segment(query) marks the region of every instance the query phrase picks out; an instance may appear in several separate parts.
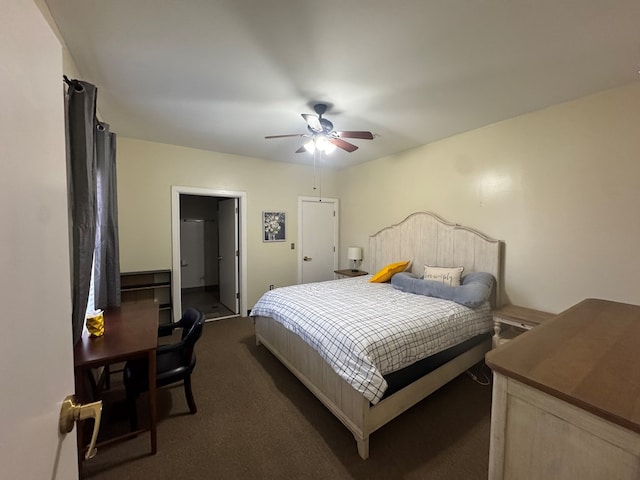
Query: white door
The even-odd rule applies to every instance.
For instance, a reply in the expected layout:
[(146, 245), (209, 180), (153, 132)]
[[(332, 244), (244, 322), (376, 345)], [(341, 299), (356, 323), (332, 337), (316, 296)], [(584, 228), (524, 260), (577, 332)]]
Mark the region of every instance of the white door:
[(182, 289), (188, 288), (203, 287), (205, 283), (205, 222), (202, 220), (183, 219), (180, 224), (181, 285)]
[(2, 308), (3, 325), (0, 343), (0, 383), (2, 387), (0, 417), (0, 477), (8, 479), (74, 479), (78, 477), (75, 432), (59, 436), (58, 427), (60, 408), (65, 396), (74, 393), (71, 323), (71, 301), (64, 120), (62, 53), (60, 44), (33, 1), (0, 0), (0, 63), (2, 67), (0, 77), (0, 156), (3, 170), (0, 176), (0, 272), (0, 304)]
[(219, 249), (219, 279), (220, 301), (223, 305), (236, 314), (239, 314), (239, 289), (238, 274), (239, 270), (238, 219), (238, 198), (229, 198), (218, 201)]
[(312, 197), (300, 197), (299, 202), (299, 283), (307, 283), (334, 279), (334, 271), (338, 268), (338, 199), (320, 199)]

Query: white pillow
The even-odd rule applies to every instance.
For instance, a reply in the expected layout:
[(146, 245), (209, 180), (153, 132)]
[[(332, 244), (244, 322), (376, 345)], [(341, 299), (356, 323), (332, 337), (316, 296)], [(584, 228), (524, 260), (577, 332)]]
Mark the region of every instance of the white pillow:
[(460, 280), (464, 267), (434, 267), (425, 265), (424, 272), (424, 279), (427, 280), (437, 281), (449, 286), (460, 286)]

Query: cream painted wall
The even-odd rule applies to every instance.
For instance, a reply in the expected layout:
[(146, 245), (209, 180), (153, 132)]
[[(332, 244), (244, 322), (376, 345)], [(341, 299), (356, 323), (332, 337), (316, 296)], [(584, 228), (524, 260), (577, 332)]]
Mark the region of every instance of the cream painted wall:
[(56, 36), (62, 47), (62, 60), (63, 72), (68, 78), (83, 79), (76, 64), (67, 47), (65, 41), (56, 24), (47, 5), (46, 5), (45, 0), (34, 0), (34, 2), (49, 25), (52, 31)]
[[(270, 284), (281, 286), (297, 283), (297, 233), (298, 229), (297, 206), (298, 196), (316, 196), (312, 187), (313, 171), (311, 166), (268, 161), (139, 140), (118, 136), (117, 141), (117, 165), (121, 271), (171, 268), (171, 186), (194, 187), (247, 192), (247, 280), (248, 284), (247, 301), (250, 309)], [(287, 211), (287, 242), (263, 243), (261, 233), (261, 215), (263, 210)], [(336, 172), (327, 170), (322, 173), (322, 194), (327, 197), (336, 196)], [(296, 250), (289, 249), (292, 242), (296, 244)]]
[[(389, 224), (399, 222), (412, 212), (422, 210), (435, 212), (449, 221), (468, 225), (505, 242), (505, 286), (507, 295), (513, 303), (558, 313), (584, 298), (595, 297), (640, 304), (640, 256), (637, 249), (640, 244), (640, 187), (640, 82), (529, 114), (341, 171), (338, 178), (341, 197), (341, 245), (360, 245), (365, 247), (363, 267), (367, 265), (368, 235)], [(346, 253), (341, 251), (341, 264), (346, 265)]]

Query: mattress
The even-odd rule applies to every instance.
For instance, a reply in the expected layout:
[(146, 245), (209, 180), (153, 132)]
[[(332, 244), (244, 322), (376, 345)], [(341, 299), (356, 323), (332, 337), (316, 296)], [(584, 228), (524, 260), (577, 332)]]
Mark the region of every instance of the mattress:
[(342, 378), (374, 404), (383, 397), (388, 386), (385, 376), (493, 329), (489, 303), (474, 309), (446, 300), (399, 291), (387, 283), (369, 283), (371, 275), (359, 277), (283, 287), (266, 292), (255, 305), (249, 315), (271, 317), (300, 337), (320, 354), (335, 371)]

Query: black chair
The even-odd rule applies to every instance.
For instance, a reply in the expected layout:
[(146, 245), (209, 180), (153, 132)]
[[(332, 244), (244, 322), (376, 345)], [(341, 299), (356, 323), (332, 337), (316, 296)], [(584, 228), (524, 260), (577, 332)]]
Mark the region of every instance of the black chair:
[[(185, 393), (190, 412), (195, 415), (197, 408), (193, 396), (191, 386), (191, 375), (196, 363), (194, 348), (196, 341), (201, 337), (204, 321), (204, 313), (194, 308), (188, 307), (179, 322), (160, 325), (158, 332), (159, 337), (171, 335), (176, 328), (182, 328), (181, 340), (175, 343), (158, 346), (156, 357), (156, 384), (158, 388), (181, 381), (184, 382)], [(137, 430), (137, 417), (136, 400), (142, 392), (148, 391), (148, 359), (142, 359), (127, 362), (124, 368), (123, 377), (130, 414), (131, 430)]]

